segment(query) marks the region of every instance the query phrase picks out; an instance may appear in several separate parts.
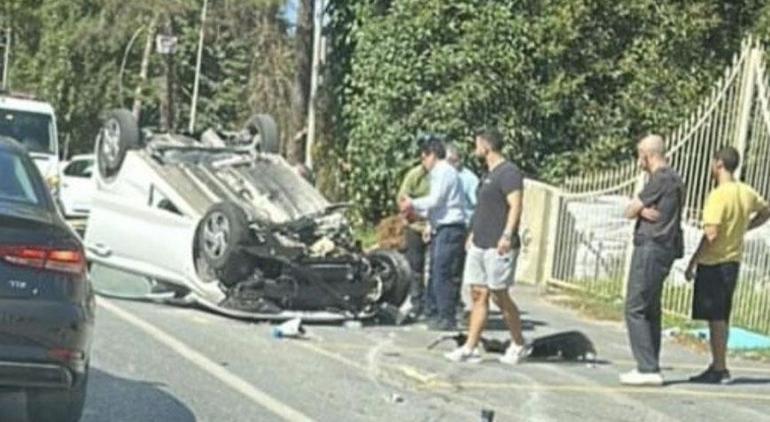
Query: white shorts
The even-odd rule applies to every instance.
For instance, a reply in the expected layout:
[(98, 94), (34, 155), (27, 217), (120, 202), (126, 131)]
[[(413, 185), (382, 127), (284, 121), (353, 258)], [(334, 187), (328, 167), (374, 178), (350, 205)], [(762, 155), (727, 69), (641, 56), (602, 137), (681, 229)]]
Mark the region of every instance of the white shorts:
[(466, 258), (463, 276), (463, 284), (465, 285), (486, 287), (491, 290), (503, 290), (513, 286), (517, 259), (519, 250), (515, 249), (504, 255), (498, 253), (496, 248), (488, 249), (482, 249), (475, 246), (471, 246), (467, 253)]

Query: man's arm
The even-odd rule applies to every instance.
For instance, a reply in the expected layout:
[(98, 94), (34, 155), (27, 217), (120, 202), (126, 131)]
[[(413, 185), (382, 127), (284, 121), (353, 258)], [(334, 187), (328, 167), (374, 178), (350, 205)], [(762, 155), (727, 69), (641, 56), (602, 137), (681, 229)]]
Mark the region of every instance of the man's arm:
[(437, 173), (431, 172), (430, 177), (430, 191), (428, 195), (423, 197), (412, 200), (411, 204), (417, 213), (424, 216), (427, 216), (428, 212), (436, 207), (441, 203), (442, 199), (448, 196), (453, 181), (452, 174), (447, 171), (443, 170)]
[(498, 253), (502, 255), (510, 251), (512, 246), (511, 241), (513, 235), (517, 232), (520, 222), (522, 211), (522, 190), (517, 190), (507, 195), (506, 199), (509, 206), (509, 210), (504, 231), (501, 238), (498, 243)]
[(645, 208), (644, 205), (639, 198), (634, 198), (631, 202), (626, 208), (624, 212), (625, 218), (630, 219), (635, 219), (639, 218), (641, 211)]
[(660, 216), (654, 206), (664, 194), (666, 188), (665, 181), (662, 177), (653, 176), (638, 195), (631, 202), (625, 209), (624, 216), (628, 219), (636, 219), (640, 218), (654, 222), (658, 220)]
[(648, 221), (653, 222), (657, 222), (660, 218), (660, 213), (654, 208), (650, 207), (646, 207), (639, 198), (635, 198), (627, 207), (624, 213), (625, 218), (630, 219), (636, 219), (641, 218)]
[(703, 254), (718, 237), (719, 226), (722, 222), (723, 207), (718, 195), (713, 192), (707, 197), (703, 212), (703, 221), (704, 233), (695, 252), (691, 258), (685, 274), (686, 279), (690, 280), (694, 278), (696, 266), (699, 259)]
[(704, 226), (704, 233), (694, 253), (691, 258), (685, 273), (685, 278), (688, 280), (693, 280), (698, 261), (701, 256), (704, 252), (718, 237), (718, 226), (714, 225)]
[(418, 179), (418, 173), (414, 167), (408, 171), (403, 180), (398, 191), (397, 198), (396, 197), (397, 203), (404, 197), (410, 196)]
[(748, 230), (752, 230), (761, 226), (767, 222), (770, 218), (770, 207), (767, 203), (763, 203), (760, 209), (756, 212), (754, 216), (749, 223)]
[(472, 207), (475, 208), (477, 204), (477, 192), (479, 183), (479, 179), (473, 174), (471, 174), (472, 178), (471, 189), (470, 187), (469, 193), (468, 191), (469, 196), (467, 199)]

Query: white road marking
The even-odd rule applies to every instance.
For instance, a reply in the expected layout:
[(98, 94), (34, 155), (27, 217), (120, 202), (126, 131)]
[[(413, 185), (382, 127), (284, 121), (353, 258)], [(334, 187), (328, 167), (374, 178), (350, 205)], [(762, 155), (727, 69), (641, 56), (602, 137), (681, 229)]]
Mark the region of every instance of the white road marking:
[(99, 298), (97, 304), (117, 317), (143, 331), (151, 337), (177, 353), (199, 368), (216, 378), (231, 388), (247, 397), (260, 406), (268, 410), (274, 414), (288, 421), (295, 421), (300, 422), (313, 421), (313, 419), (258, 389), (251, 384), (224, 368), (201, 353), (191, 348), (167, 333), (138, 317), (128, 312), (107, 300)]

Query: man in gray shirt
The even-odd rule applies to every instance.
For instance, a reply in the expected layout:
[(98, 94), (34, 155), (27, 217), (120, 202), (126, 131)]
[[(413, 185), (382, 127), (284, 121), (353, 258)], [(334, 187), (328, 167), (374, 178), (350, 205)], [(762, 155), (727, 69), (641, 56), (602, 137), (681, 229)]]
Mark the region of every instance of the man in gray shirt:
[[(465, 237), (465, 199), (460, 179), (455, 168), (445, 161), (445, 148), (441, 140), (435, 139), (421, 145), (421, 159), (424, 166), (429, 172), (430, 191), (427, 196), (415, 199), (405, 197), (400, 199), (400, 209), (407, 214), (414, 212), (428, 219), (432, 231), (430, 276), (426, 294), (429, 302), (434, 299), (439, 314), (429, 322), (431, 329), (446, 331), (456, 329), (456, 310), (459, 299), (459, 283), (453, 275), (457, 273), (460, 266)], [(430, 309), (432, 303), (427, 303), (425, 308)]]
[(632, 352), (637, 364), (637, 368), (620, 376), (621, 383), (628, 385), (663, 385), (663, 379), (660, 373), (659, 361), (661, 342), (661, 299), (663, 284), (669, 273), (674, 260), (682, 255), (681, 215), (684, 189), (680, 176), (666, 164), (664, 140), (655, 134), (642, 139), (638, 145), (638, 164), (651, 177), (641, 192), (627, 208), (625, 214), (627, 218), (636, 220), (634, 235), (634, 245), (626, 297), (625, 316)]

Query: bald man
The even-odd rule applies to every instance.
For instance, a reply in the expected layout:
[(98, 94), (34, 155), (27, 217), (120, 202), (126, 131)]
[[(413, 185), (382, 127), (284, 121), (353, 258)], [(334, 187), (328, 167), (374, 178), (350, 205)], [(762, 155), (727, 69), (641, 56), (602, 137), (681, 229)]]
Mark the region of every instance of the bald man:
[(634, 233), (634, 247), (626, 295), (625, 314), (631, 349), (637, 364), (637, 368), (620, 376), (621, 383), (628, 385), (649, 385), (658, 386), (663, 384), (663, 378), (660, 372), (659, 361), (661, 342), (661, 299), (663, 284), (675, 259), (683, 255), (681, 224), (681, 213), (684, 195), (684, 187), (681, 177), (669, 166), (665, 157), (665, 146), (663, 138), (657, 135), (650, 135), (640, 141), (637, 148), (638, 164), (642, 170), (649, 174), (649, 180), (637, 197), (632, 200), (625, 212), (625, 216), (636, 221)]

